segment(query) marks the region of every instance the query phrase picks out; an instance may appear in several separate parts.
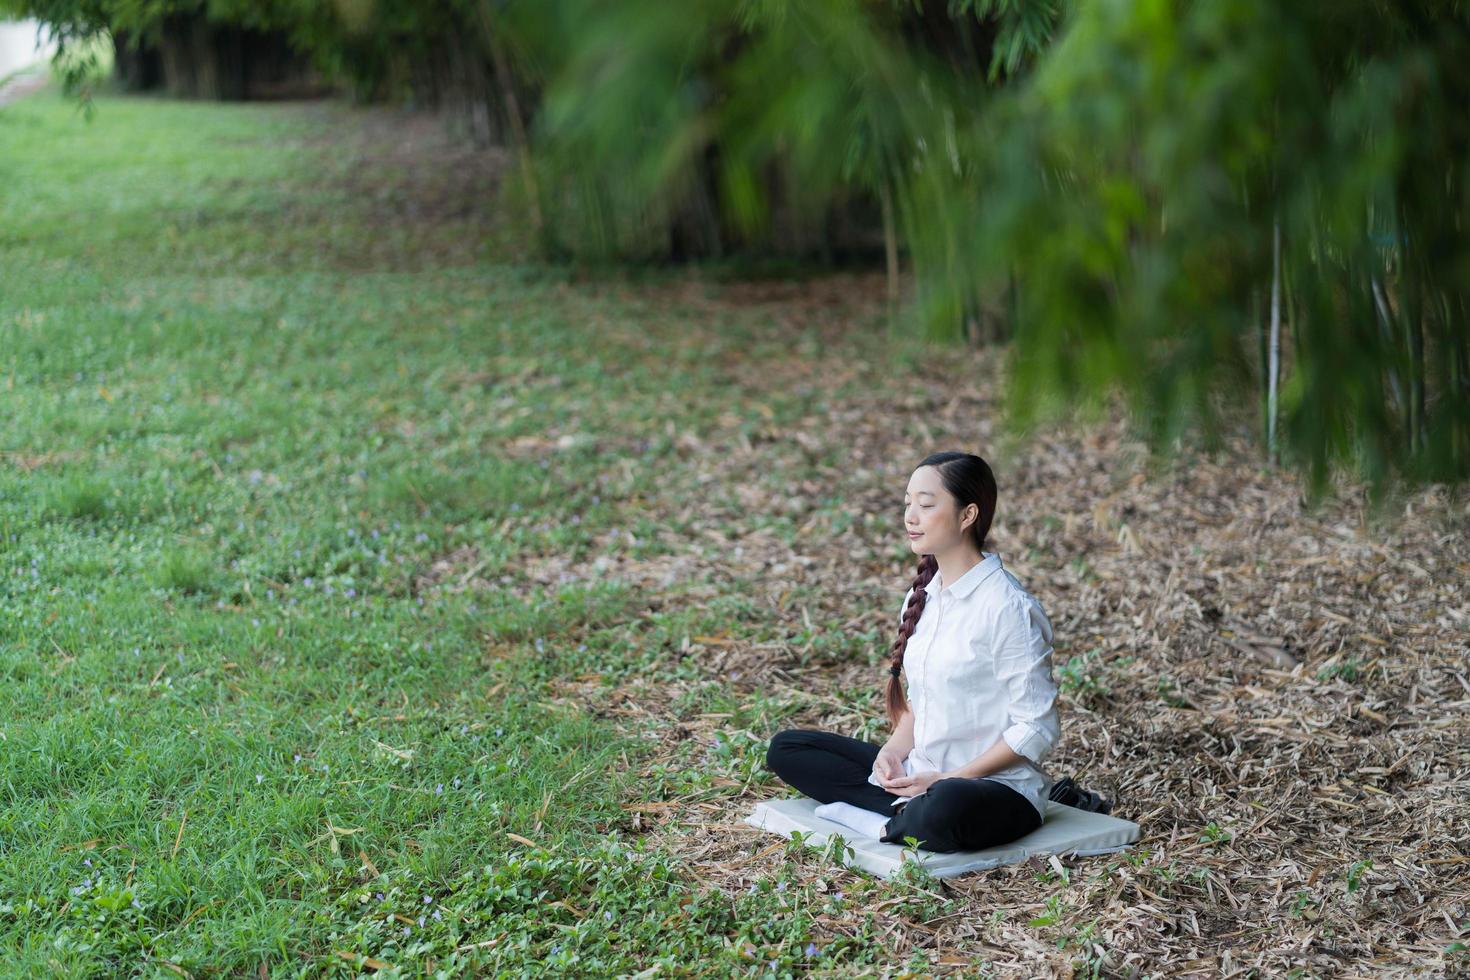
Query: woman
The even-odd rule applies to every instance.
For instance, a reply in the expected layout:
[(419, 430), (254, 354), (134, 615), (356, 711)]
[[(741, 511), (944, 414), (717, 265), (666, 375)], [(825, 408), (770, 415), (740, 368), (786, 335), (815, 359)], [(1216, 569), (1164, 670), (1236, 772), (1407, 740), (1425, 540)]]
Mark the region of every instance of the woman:
[(1072, 788), (1070, 778), (1056, 785), (1040, 764), (1058, 742), (1057, 688), (1051, 676), (1052, 628), (1039, 604), (986, 548), (997, 499), (995, 478), (984, 459), (969, 453), (941, 452), (925, 458), (911, 475), (905, 497), (905, 518), (911, 549), (923, 557), (901, 608), (898, 636), (892, 647), (886, 698), (892, 734), (883, 746), (826, 731), (793, 728), (775, 734), (767, 750), (767, 766), (788, 784), (829, 806), (825, 815), (876, 834), (884, 842), (902, 844), (910, 835), (929, 851), (975, 850), (1011, 842), (1042, 825), (1048, 797), (1095, 811), (1108, 805), (1093, 794)]

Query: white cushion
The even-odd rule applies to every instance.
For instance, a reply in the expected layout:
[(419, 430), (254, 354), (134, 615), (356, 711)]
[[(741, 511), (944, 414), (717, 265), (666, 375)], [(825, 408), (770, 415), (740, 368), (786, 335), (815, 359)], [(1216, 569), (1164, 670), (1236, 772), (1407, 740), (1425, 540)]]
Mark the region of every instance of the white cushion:
[(1036, 854), (1051, 854), (1084, 856), (1120, 851), (1139, 839), (1140, 829), (1136, 823), (1113, 816), (1086, 811), (1048, 800), (1046, 816), (1040, 828), (1010, 843), (981, 850), (944, 853), (908, 848), (863, 837), (857, 832), (814, 814), (820, 803), (809, 797), (768, 800), (758, 804), (744, 823), (791, 839), (793, 830), (808, 833), (807, 845), (821, 850), (832, 836), (842, 838), (853, 851), (842, 855), (844, 864), (890, 878), (904, 860), (919, 860), (934, 876), (944, 878), (1022, 861)]

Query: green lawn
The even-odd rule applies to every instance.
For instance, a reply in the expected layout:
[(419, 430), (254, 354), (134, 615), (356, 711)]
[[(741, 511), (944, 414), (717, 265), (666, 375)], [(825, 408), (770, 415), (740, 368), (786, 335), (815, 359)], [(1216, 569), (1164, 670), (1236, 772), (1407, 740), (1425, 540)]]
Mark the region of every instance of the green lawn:
[[(507, 258), (507, 240), (460, 216), (414, 225), (400, 205), (402, 170), (363, 174), (351, 140), (363, 111), (312, 105), (224, 105), (103, 97), (90, 125), (53, 90), (0, 109), (0, 419), (0, 759), (0, 959), (14, 975), (312, 975), (400, 970), (406, 975), (536, 972), (545, 964), (610, 975), (664, 965), (665, 976), (890, 961), (881, 924), (809, 951), (813, 917), (836, 900), (806, 889), (803, 874), (734, 898), (701, 886), (626, 826), (625, 797), (643, 740), (548, 702), (547, 680), (596, 672), (609, 687), (632, 675), (689, 673), (666, 655), (678, 638), (740, 619), (739, 598), (647, 608), (647, 597), (617, 578), (582, 577), (549, 588), (529, 587), (519, 572), (530, 558), (553, 554), (574, 567), (614, 527), (631, 557), (658, 552), (660, 530), (679, 530), (679, 515), (643, 513), (639, 500), (678, 465), (672, 431), (725, 412), (757, 424), (801, 415), (809, 394), (775, 393), (758, 405), (719, 379), (720, 354), (774, 341), (764, 324), (733, 319), (714, 346), (684, 344), (679, 313)], [(639, 779), (638, 799), (718, 789), (710, 780), (752, 770), (755, 748), (700, 768)], [(476, 568), (434, 572), (437, 556), (474, 552)], [(455, 589), (466, 572), (497, 587)]]

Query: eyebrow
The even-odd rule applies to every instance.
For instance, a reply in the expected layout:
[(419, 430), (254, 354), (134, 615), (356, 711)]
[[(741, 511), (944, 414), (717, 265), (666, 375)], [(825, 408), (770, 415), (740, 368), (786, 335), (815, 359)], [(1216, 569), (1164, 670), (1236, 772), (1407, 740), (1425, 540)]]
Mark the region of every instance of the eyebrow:
[[(932, 492), (928, 491), (924, 491), (920, 490), (922, 491), (917, 491), (917, 495), (922, 495), (935, 496)], [(908, 493), (906, 491), (905, 496), (908, 496)]]

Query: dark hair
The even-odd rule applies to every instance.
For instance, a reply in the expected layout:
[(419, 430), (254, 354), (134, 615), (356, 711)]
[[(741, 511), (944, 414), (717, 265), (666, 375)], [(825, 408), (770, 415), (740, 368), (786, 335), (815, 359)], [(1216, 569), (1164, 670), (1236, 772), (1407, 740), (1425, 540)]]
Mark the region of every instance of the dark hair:
[[(997, 502), (997, 486), (992, 470), (983, 458), (969, 453), (948, 451), (931, 454), (915, 467), (934, 466), (947, 492), (955, 498), (958, 511), (973, 503), (978, 507), (978, 516), (968, 530), (982, 554), (990, 547), (989, 534)], [(913, 633), (922, 614), (927, 598), (926, 587), (938, 570), (937, 560), (932, 554), (921, 557), (912, 585), (913, 594), (903, 612), (898, 635), (891, 648), (891, 663), (886, 692), (886, 706), (890, 724), (895, 728), (908, 705), (899, 676), (908, 639)]]

